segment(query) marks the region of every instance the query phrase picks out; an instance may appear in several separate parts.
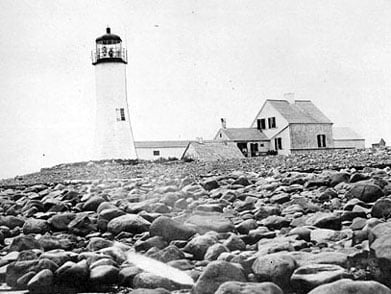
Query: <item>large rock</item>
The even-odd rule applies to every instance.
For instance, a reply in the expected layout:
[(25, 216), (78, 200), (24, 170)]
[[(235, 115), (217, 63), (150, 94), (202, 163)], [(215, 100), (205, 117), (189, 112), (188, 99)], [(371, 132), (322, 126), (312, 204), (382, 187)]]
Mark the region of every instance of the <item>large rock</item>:
[(44, 220), (29, 218), (24, 224), (22, 229), (24, 234), (36, 233), (37, 234), (43, 234), (49, 231), (50, 230), (48, 222)]
[(165, 263), (175, 260), (184, 259), (185, 257), (184, 253), (180, 250), (174, 245), (171, 245), (151, 255), (150, 256), (150, 257)]
[(148, 230), (150, 226), (150, 222), (149, 222), (140, 216), (135, 214), (125, 214), (127, 215), (120, 216), (111, 220), (108, 224), (107, 228), (109, 232), (113, 233), (115, 235), (119, 234), (121, 232), (129, 232), (134, 234), (138, 234), (143, 232), (148, 231)]
[(385, 218), (387, 219), (391, 217), (391, 199), (387, 198), (383, 199), (379, 199), (373, 206), (371, 212), (372, 217), (381, 218)]
[(170, 280), (170, 279), (152, 274), (150, 273), (144, 272), (139, 274), (138, 274), (134, 277), (133, 282), (134, 289), (135, 288), (152, 288), (150, 289), (159, 288), (163, 288), (171, 291), (178, 290), (184, 288), (188, 288), (188, 286), (186, 286), (182, 285)]
[(282, 290), (275, 284), (270, 282), (256, 283), (247, 283), (230, 281), (222, 284), (214, 294), (284, 294)]
[(246, 282), (246, 278), (244, 274), (243, 270), (240, 265), (231, 263), (224, 261), (214, 261), (209, 263), (205, 269), (192, 289), (194, 294), (214, 294), (217, 289), (224, 283), (230, 281)]
[(5, 226), (9, 228), (9, 229), (13, 229), (16, 227), (23, 227), (24, 223), (25, 222), (23, 218), (10, 215), (8, 216), (0, 216), (0, 226)]
[(345, 269), (337, 265), (321, 264), (309, 264), (298, 268), (293, 274), (291, 278), (291, 284), (294, 289), (299, 293), (306, 293), (317, 286), (335, 281), (344, 278), (347, 274)]
[(377, 282), (373, 281), (354, 281), (347, 279), (343, 279), (338, 281), (322, 285), (314, 289), (307, 294), (368, 294), (391, 294), (391, 290), (385, 286)]
[(87, 200), (83, 205), (83, 210), (86, 211), (96, 211), (100, 204), (104, 202), (106, 200), (99, 196), (93, 196)]
[(342, 226), (340, 217), (332, 213), (317, 212), (306, 220), (306, 225), (314, 226), (319, 228), (335, 230), (340, 230)]
[(235, 230), (235, 228), (232, 222), (228, 217), (223, 214), (219, 213), (206, 213), (202, 214), (195, 214), (191, 216), (186, 220), (185, 224), (190, 226), (194, 228), (199, 234), (203, 234), (209, 231), (224, 232), (231, 232)]
[(39, 272), (28, 282), (27, 287), (29, 291), (29, 293), (37, 293), (41, 294), (48, 293), (52, 293), (53, 281), (53, 272), (48, 269), (44, 269)]
[(195, 237), (185, 246), (184, 251), (192, 254), (194, 258), (194, 259), (201, 260), (203, 259), (206, 252), (210, 246), (214, 245), (218, 241), (216, 236), (212, 234), (208, 233), (207, 234)]
[(84, 236), (97, 230), (96, 226), (86, 213), (80, 213), (76, 215), (76, 216), (68, 225), (67, 227), (70, 232), (74, 234)]
[(65, 262), (62, 266), (57, 269), (55, 273), (56, 277), (56, 282), (60, 284), (64, 284), (68, 286), (78, 287), (82, 284), (86, 282), (89, 277), (89, 270), (87, 260), (82, 260), (77, 263), (71, 261)]
[(150, 227), (150, 232), (151, 236), (160, 236), (168, 242), (175, 240), (187, 240), (191, 237), (196, 233), (195, 229), (189, 226), (176, 221), (168, 217), (164, 216), (160, 216), (155, 220), (152, 223)]
[(102, 266), (97, 266), (91, 269), (90, 274), (90, 280), (94, 285), (111, 284), (115, 284), (118, 282), (119, 276), (119, 270), (118, 268), (111, 265), (100, 265)]
[(42, 248), (39, 242), (33, 237), (29, 235), (21, 235), (14, 238), (9, 248), (9, 251), (16, 251), (20, 252), (20, 251), (32, 249), (42, 249)]
[(259, 281), (269, 281), (273, 282), (283, 289), (286, 290), (290, 289), (290, 278), (292, 274), (296, 267), (296, 263), (295, 259), (288, 255), (284, 253), (276, 253), (262, 256), (258, 256), (255, 260), (252, 266), (252, 269)]
[(353, 185), (351, 189), (346, 195), (349, 198), (356, 198), (362, 201), (367, 203), (372, 202), (374, 202), (384, 195), (382, 189), (378, 186), (374, 184), (362, 183), (358, 183)]
[(48, 221), (48, 222), (52, 227), (55, 230), (61, 231), (63, 230), (67, 230), (68, 228), (69, 223), (76, 217), (76, 214), (71, 212), (67, 213), (64, 213), (55, 215), (51, 217)]
[(17, 284), (17, 280), (23, 276), (24, 275), (30, 272), (35, 272), (38, 261), (36, 260), (29, 260), (25, 261), (19, 261), (13, 262), (8, 265), (6, 269), (5, 280), (8, 286), (15, 287)]

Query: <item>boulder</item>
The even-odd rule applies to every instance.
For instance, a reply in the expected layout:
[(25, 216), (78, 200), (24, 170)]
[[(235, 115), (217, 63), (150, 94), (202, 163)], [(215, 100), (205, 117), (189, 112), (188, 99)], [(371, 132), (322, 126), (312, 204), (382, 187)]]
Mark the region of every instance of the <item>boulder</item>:
[(152, 222), (151, 226), (149, 231), (151, 236), (160, 236), (168, 242), (175, 240), (187, 240), (193, 236), (196, 232), (195, 229), (185, 224), (183, 224), (165, 216), (160, 216)]
[(81, 284), (85, 284), (89, 277), (89, 270), (87, 260), (82, 260), (77, 263), (70, 261), (66, 262), (60, 267), (56, 270), (55, 274), (56, 278), (56, 282), (60, 284), (64, 284), (67, 286), (80, 287)]
[(48, 293), (52, 293), (53, 281), (53, 274), (50, 270), (46, 269), (43, 269), (34, 276), (31, 279), (28, 283), (27, 286), (29, 293), (37, 293), (41, 294)]
[(340, 266), (336, 265), (324, 264), (310, 264), (299, 267), (297, 270), (295, 270), (291, 277), (291, 286), (295, 289), (297, 293), (306, 293), (320, 285), (332, 282), (343, 278), (347, 276), (346, 270)]
[(35, 260), (29, 260), (27, 261), (19, 261), (13, 262), (8, 265), (6, 269), (5, 278), (6, 284), (14, 288), (17, 284), (17, 280), (26, 274), (30, 272), (35, 272), (36, 267), (39, 261)]
[(50, 230), (49, 225), (47, 221), (38, 219), (30, 218), (24, 224), (22, 229), (24, 234), (26, 234), (26, 235), (31, 233), (38, 234), (43, 234), (49, 231)]
[(290, 278), (292, 274), (296, 268), (296, 263), (295, 259), (288, 255), (284, 253), (275, 253), (257, 257), (252, 265), (252, 269), (254, 273), (259, 281), (270, 281), (276, 284), (280, 287), (285, 291), (290, 289)]
[(374, 184), (364, 183), (357, 183), (352, 186), (351, 190), (347, 192), (346, 196), (348, 197), (346, 198), (356, 198), (362, 201), (367, 203), (372, 202), (374, 202), (383, 196), (384, 194), (381, 188), (378, 186)]
[(371, 216), (374, 217), (379, 218), (383, 218), (387, 219), (391, 217), (391, 199), (387, 198), (383, 199), (380, 199), (376, 201), (371, 210)]
[(178, 290), (184, 288), (188, 288), (188, 286), (186, 286), (182, 285), (170, 280), (167, 278), (155, 275), (150, 273), (144, 272), (136, 275), (133, 280), (133, 284), (134, 288), (151, 288), (149, 289), (161, 288), (166, 289), (171, 291)]
[(224, 283), (230, 281), (246, 282), (246, 278), (244, 274), (243, 269), (240, 265), (231, 263), (224, 261), (214, 261), (209, 263), (205, 269), (192, 289), (192, 293), (197, 294), (214, 294), (217, 289)]
[(150, 256), (150, 257), (165, 263), (175, 260), (184, 259), (185, 257), (184, 253), (180, 250), (174, 245), (171, 245), (151, 255)]
[(83, 205), (83, 211), (96, 211), (100, 204), (104, 202), (106, 200), (99, 196), (91, 196)]
[(102, 266), (97, 266), (91, 269), (89, 278), (90, 278), (91, 283), (94, 285), (111, 284), (115, 284), (118, 282), (119, 276), (119, 270), (117, 267), (110, 265), (100, 265)]
[(50, 218), (49, 218), (48, 222), (51, 226), (53, 230), (61, 231), (69, 229), (68, 228), (68, 226), (71, 221), (76, 217), (76, 214), (74, 213), (61, 213), (63, 214), (58, 214), (53, 216)]
[(256, 283), (246, 283), (240, 282), (230, 281), (222, 284), (214, 294), (284, 294), (282, 290), (275, 284), (270, 282)]
[(148, 230), (150, 226), (150, 222), (149, 222), (140, 216), (135, 214), (127, 214), (113, 219), (109, 222), (107, 227), (108, 231), (116, 235), (122, 232), (127, 232), (131, 233), (136, 234), (142, 233)]
[(211, 234), (207, 234), (203, 235), (194, 237), (191, 241), (188, 242), (184, 249), (184, 251), (192, 254), (194, 258), (194, 259), (201, 260), (203, 259), (205, 254), (209, 247), (216, 243), (217, 243), (217, 238), (215, 235)]
[(351, 293), (358, 294), (391, 294), (391, 290), (385, 286), (377, 282), (373, 281), (353, 281), (349, 279), (341, 279), (341, 280), (323, 285), (317, 287), (307, 294), (353, 294)]
[(9, 248), (9, 251), (17, 251), (19, 252), (24, 250), (37, 249), (41, 249), (42, 251), (42, 248), (40, 244), (33, 236), (29, 235), (21, 235), (14, 238)]
[(232, 222), (228, 217), (221, 213), (205, 213), (201, 214), (197, 213), (198, 214), (191, 215), (185, 222), (186, 225), (188, 225), (194, 229), (200, 234), (204, 234), (209, 231), (222, 232), (231, 232), (235, 230), (235, 228)]

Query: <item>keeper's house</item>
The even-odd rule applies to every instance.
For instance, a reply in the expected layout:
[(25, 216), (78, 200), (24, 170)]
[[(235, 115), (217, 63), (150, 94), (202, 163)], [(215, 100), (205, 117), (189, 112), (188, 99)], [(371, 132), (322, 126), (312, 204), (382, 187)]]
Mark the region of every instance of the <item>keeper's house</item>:
[(249, 128), (226, 128), (226, 124), (225, 119), (222, 119), (222, 127), (215, 136), (215, 140), (230, 141), (235, 142), (244, 155), (248, 157), (258, 156), (266, 153), (269, 151), (274, 151), (283, 155), (311, 151), (319, 151), (333, 149), (360, 149), (365, 148), (365, 140), (349, 128), (333, 128), (333, 122), (328, 118), (309, 100), (293, 100), (293, 93), (285, 96), (286, 100), (266, 100), (252, 122)]

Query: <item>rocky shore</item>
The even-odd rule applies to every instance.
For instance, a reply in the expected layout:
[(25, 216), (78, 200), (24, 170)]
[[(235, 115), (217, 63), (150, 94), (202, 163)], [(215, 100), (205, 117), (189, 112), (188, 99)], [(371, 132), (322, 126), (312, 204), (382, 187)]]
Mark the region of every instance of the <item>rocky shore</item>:
[(386, 150), (374, 151), (366, 150), (300, 154), (287, 157), (273, 156), (233, 161), (204, 163), (184, 162), (143, 163), (110, 161), (59, 165), (36, 173), (0, 181), (0, 276), (3, 283), (0, 290), (9, 293), (106, 293), (162, 294), (167, 293), (220, 294), (306, 294), (391, 293), (391, 153)]

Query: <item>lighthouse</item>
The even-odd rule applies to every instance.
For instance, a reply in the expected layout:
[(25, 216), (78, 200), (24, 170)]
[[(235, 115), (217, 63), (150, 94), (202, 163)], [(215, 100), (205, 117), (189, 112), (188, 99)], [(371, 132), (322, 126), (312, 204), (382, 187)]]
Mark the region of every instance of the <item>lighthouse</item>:
[(112, 34), (109, 27), (104, 35), (96, 39), (96, 47), (92, 53), (92, 63), (95, 67), (96, 89), (96, 113), (95, 136), (95, 154), (94, 159), (98, 160), (109, 159), (136, 159), (137, 157), (131, 125), (127, 97), (126, 71), (127, 59), (127, 51), (122, 45), (122, 40), (118, 35)]

